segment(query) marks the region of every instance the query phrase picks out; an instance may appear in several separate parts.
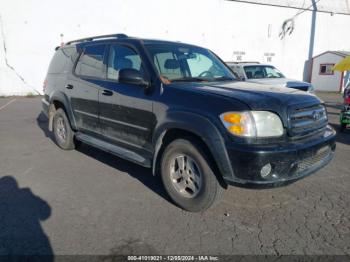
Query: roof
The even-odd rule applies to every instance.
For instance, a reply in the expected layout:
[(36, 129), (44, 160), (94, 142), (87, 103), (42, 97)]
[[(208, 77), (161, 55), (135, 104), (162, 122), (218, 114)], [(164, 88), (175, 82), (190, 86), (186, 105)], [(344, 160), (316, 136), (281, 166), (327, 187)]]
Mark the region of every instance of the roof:
[(324, 52), (320, 54), (313, 57), (313, 59), (314, 59), (323, 55), (328, 54), (326, 53), (331, 53), (342, 57), (344, 58), (348, 56), (350, 56), (350, 51), (327, 51), (325, 52)]
[(350, 51), (330, 51), (333, 53), (337, 54), (337, 55), (345, 57), (350, 55)]

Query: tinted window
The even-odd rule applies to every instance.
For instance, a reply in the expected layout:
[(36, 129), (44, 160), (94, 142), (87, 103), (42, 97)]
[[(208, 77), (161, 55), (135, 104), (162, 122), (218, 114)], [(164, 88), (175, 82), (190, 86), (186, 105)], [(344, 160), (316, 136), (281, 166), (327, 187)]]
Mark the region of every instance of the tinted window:
[(80, 57), (76, 67), (75, 72), (78, 75), (91, 77), (98, 78), (103, 78), (104, 64), (103, 64), (105, 52), (105, 45), (94, 45), (92, 46), (87, 46), (84, 51), (82, 55)]
[(49, 67), (48, 72), (50, 74), (54, 74), (68, 72), (68, 69), (66, 68), (67, 62), (71, 60), (75, 49), (73, 48), (61, 48), (56, 51), (52, 60)]
[(119, 71), (122, 69), (129, 69), (127, 68), (134, 69), (140, 71), (142, 71), (141, 63), (141, 59), (139, 55), (132, 49), (128, 47), (120, 45), (112, 45), (110, 49), (108, 60), (107, 75), (108, 79), (118, 80), (119, 76)]

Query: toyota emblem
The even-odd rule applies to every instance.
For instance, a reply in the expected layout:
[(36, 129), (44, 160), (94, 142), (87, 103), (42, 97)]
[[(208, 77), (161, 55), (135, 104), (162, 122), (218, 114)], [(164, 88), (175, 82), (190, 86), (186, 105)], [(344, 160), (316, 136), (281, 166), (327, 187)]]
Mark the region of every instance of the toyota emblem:
[(321, 117), (321, 112), (315, 111), (314, 111), (312, 115), (312, 118), (316, 121), (320, 119)]

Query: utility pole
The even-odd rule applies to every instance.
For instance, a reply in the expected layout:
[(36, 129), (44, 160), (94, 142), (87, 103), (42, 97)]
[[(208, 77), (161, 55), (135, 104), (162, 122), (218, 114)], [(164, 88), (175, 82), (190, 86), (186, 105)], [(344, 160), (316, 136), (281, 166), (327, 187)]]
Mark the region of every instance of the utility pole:
[(312, 5), (313, 9), (312, 11), (311, 28), (310, 35), (309, 52), (308, 59), (311, 60), (313, 56), (314, 46), (315, 35), (316, 27), (317, 8), (316, 0), (310, 0), (312, 1)]
[(306, 75), (308, 80), (311, 82), (311, 72), (312, 60), (314, 51), (315, 39), (316, 25), (317, 11), (317, 5), (316, 0), (311, 0), (312, 4), (312, 11), (311, 24), (310, 37), (309, 48), (307, 66), (306, 65), (307, 70)]

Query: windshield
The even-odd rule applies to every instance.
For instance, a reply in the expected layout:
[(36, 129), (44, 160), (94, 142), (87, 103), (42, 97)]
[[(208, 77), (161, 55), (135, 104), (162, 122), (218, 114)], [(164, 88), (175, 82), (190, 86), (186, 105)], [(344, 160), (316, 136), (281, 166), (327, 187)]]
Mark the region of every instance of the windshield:
[(248, 79), (254, 79), (273, 78), (284, 78), (284, 75), (278, 70), (274, 67), (273, 66), (261, 65), (255, 65), (253, 66), (244, 66), (244, 70), (246, 75)]
[(236, 79), (231, 71), (212, 53), (206, 49), (195, 47), (176, 44), (150, 44), (146, 46), (152, 58), (154, 64), (161, 78), (166, 79), (168, 83), (173, 82), (191, 82), (214, 81), (227, 81)]

